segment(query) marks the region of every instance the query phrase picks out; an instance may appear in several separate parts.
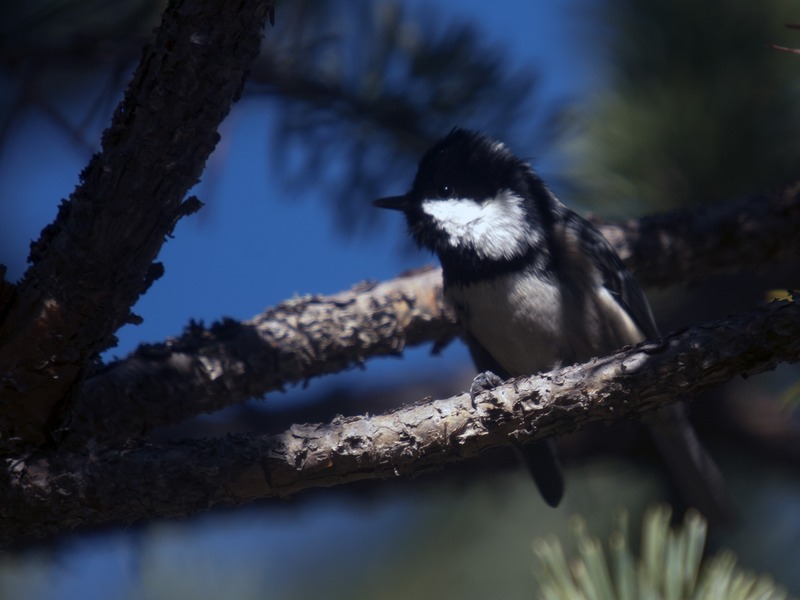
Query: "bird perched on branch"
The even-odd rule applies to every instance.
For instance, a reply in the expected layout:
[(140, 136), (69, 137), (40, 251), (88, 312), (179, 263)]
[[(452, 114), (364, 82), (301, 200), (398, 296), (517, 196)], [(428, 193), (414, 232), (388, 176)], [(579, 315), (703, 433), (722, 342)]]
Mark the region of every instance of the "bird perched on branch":
[[(456, 128), (430, 148), (420, 161), (411, 189), (405, 195), (376, 199), (373, 205), (404, 212), (410, 234), (418, 245), (436, 253), (442, 265), (445, 297), (457, 315), (464, 338), (479, 372), (470, 389), (472, 397), (510, 377), (529, 375), (588, 360), (659, 335), (648, 303), (642, 291), (611, 245), (594, 226), (559, 201), (527, 162), (516, 157), (504, 144), (473, 131)], [(684, 405), (674, 405), (645, 420), (686, 502), (713, 518), (726, 515), (728, 503), (718, 469), (702, 446), (684, 413)], [(551, 440), (520, 447), (520, 452), (546, 502), (555, 507), (563, 496), (564, 480)]]

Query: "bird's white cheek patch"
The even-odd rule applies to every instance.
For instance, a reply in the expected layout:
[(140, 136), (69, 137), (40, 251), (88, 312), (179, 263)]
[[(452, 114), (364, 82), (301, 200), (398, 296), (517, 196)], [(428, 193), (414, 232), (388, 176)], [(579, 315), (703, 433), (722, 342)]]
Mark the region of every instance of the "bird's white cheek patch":
[(470, 199), (439, 199), (435, 200), (423, 200), (421, 209), (434, 220), (442, 231), (449, 237), (451, 241), (455, 241), (464, 236), (466, 229), (473, 223), (482, 218), (483, 210), (482, 206)]
[(504, 259), (511, 258), (524, 251), (532, 236), (525, 222), (525, 215), (519, 198), (510, 192), (503, 192), (496, 197), (479, 203), (469, 199), (447, 199), (423, 200), (421, 209), (435, 221), (438, 227), (446, 237), (449, 245), (472, 250), (482, 257), (492, 259)]

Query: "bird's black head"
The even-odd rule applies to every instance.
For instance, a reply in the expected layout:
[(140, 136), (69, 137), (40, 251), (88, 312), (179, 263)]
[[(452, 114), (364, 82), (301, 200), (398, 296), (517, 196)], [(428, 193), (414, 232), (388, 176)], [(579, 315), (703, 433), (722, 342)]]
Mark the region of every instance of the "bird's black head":
[(411, 190), (405, 195), (375, 200), (374, 204), (379, 207), (400, 210), (406, 215), (410, 232), (418, 244), (437, 252), (445, 268), (453, 262), (474, 264), (517, 260), (543, 242), (542, 228), (548, 225), (542, 221), (552, 211), (546, 210), (555, 200), (528, 163), (514, 156), (506, 146), (480, 133), (457, 128), (432, 146), (421, 159)]

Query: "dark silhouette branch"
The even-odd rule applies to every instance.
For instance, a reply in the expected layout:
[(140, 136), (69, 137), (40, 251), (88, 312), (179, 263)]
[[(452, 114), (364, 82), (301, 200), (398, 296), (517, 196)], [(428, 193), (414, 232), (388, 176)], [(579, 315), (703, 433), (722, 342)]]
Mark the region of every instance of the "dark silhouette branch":
[(745, 198), (725, 204), (694, 209), (684, 209), (617, 223), (606, 223), (595, 221), (643, 286), (664, 287), (680, 282), (702, 281), (711, 275), (741, 271), (747, 268), (757, 268), (781, 262), (796, 261), (800, 253), (800, 180), (767, 194)]
[[(439, 269), (418, 272), (378, 285), (361, 285), (348, 292), (326, 297), (320, 296), (292, 299), (244, 323), (228, 321), (207, 329), (193, 324), (180, 338), (161, 344), (143, 346), (126, 359), (115, 363), (87, 380), (68, 426), (75, 440), (91, 438), (122, 441), (139, 435), (154, 426), (174, 423), (202, 412), (210, 412), (312, 377), (358, 366), (366, 357), (400, 353), (404, 347), (429, 342), (444, 343), (457, 333), (455, 322), (442, 301)], [(664, 286), (742, 267), (776, 263), (800, 255), (800, 185), (793, 185), (768, 197), (693, 212), (678, 211), (619, 224), (605, 224), (600, 227), (642, 281), (652, 286)]]
[(278, 435), (230, 435), (223, 438), (157, 445), (142, 443), (121, 450), (100, 446), (81, 452), (41, 452), (7, 461), (0, 477), (0, 542), (7, 543), (50, 535), (66, 528), (112, 522), (127, 523), (146, 518), (186, 516), (216, 506), (230, 506), (266, 498), (283, 497), (310, 488), (338, 485), (359, 480), (416, 475), (513, 440), (527, 442), (578, 430), (590, 422), (637, 416), (730, 379), (772, 369), (780, 362), (800, 361), (800, 304), (782, 301), (761, 306), (753, 312), (694, 327), (592, 361), (537, 376), (516, 379), (479, 396), (474, 407), (467, 394), (406, 406), (378, 416), (338, 417), (326, 424), (296, 425)]
[(197, 198), (184, 199), (188, 189), (197, 182), (207, 159), (219, 139), (217, 128), (240, 93), (248, 66), (260, 48), (262, 31), (271, 3), (263, 0), (220, 2), (204, 0), (176, 0), (167, 7), (153, 43), (144, 49), (142, 59), (102, 141), (102, 149), (82, 172), (80, 184), (60, 208), (56, 219), (32, 246), (29, 269), (0, 310), (0, 393), (4, 402), (0, 420), (0, 451), (45, 441), (44, 429), (69, 403), (70, 390), (91, 358), (114, 343), (114, 332), (125, 323), (139, 320), (129, 309), (164, 269), (154, 261), (164, 241), (180, 218), (199, 209)]

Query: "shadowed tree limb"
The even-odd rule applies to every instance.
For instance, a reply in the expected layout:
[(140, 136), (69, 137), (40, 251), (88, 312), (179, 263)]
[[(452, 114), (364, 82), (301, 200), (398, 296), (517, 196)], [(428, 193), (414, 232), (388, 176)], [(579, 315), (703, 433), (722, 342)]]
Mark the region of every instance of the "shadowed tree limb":
[(800, 253), (800, 180), (770, 193), (740, 199), (725, 204), (678, 210), (617, 223), (606, 223), (594, 219), (606, 238), (610, 241), (641, 285), (648, 287), (666, 287), (677, 283), (702, 281), (712, 275), (735, 272), (783, 262), (796, 261)]
[(7, 543), (54, 534), (62, 529), (112, 522), (127, 523), (146, 518), (186, 516), (216, 506), (232, 506), (260, 499), (286, 496), (309, 488), (338, 485), (358, 480), (417, 475), (453, 461), (472, 457), (491, 447), (508, 444), (512, 440), (526, 442), (576, 431), (591, 422), (637, 416), (736, 377), (770, 370), (779, 363), (800, 361), (800, 304), (782, 301), (763, 305), (752, 312), (693, 327), (591, 361), (536, 376), (515, 379), (478, 397), (474, 408), (467, 394), (406, 406), (378, 416), (338, 417), (328, 424), (296, 425), (278, 435), (230, 435), (222, 438), (157, 445), (140, 442), (123, 450), (94, 445), (88, 452), (42, 452), (6, 461), (0, 486), (0, 542)]
[[(358, 366), (366, 357), (400, 353), (407, 346), (430, 342), (443, 343), (457, 334), (455, 322), (442, 300), (440, 270), (427, 269), (376, 285), (362, 284), (349, 291), (330, 296), (311, 296), (292, 299), (246, 322), (227, 321), (207, 329), (192, 324), (181, 337), (161, 344), (146, 345), (87, 380), (68, 427), (74, 440), (96, 439), (121, 441), (138, 436), (154, 426), (175, 423), (200, 413), (213, 411), (315, 376)], [(703, 278), (712, 273), (786, 261), (800, 254), (800, 183), (769, 196), (696, 211), (677, 211), (600, 227), (642, 282), (652, 286), (664, 286)]]
[(0, 395), (3, 401), (0, 416), (0, 451), (45, 442), (44, 429), (69, 402), (71, 388), (91, 358), (115, 343), (114, 332), (125, 323), (139, 320), (129, 309), (164, 269), (154, 261), (165, 239), (180, 218), (200, 208), (197, 198), (184, 199), (187, 192), (198, 180), (207, 159), (220, 137), (216, 130), (241, 92), (248, 66), (257, 53), (271, 2), (256, 0), (225, 2), (202, 0), (175, 0), (166, 8), (153, 43), (144, 48), (141, 61), (102, 139), (102, 151), (94, 156), (81, 175), (81, 181), (68, 200), (62, 202), (57, 217), (32, 246), (28, 271), (0, 308)]

